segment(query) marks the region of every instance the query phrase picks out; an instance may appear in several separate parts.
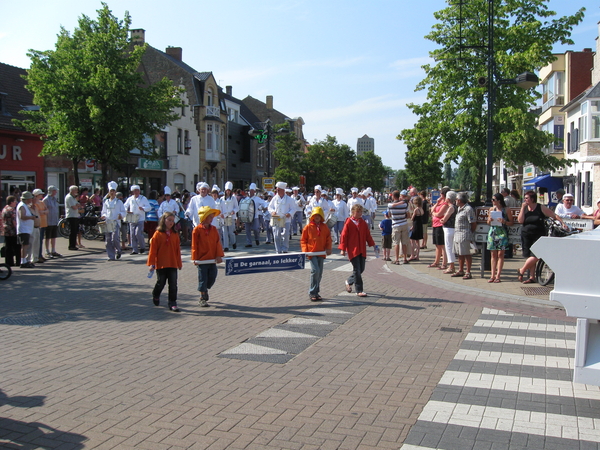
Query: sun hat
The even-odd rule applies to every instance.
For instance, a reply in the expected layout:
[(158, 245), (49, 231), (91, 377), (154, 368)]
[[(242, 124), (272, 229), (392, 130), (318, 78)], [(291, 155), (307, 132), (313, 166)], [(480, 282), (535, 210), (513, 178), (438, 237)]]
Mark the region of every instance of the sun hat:
[(213, 214), (216, 216), (221, 214), (221, 211), (217, 209), (212, 208), (209, 206), (203, 206), (198, 209), (198, 213), (199, 219), (201, 223), (210, 215)]

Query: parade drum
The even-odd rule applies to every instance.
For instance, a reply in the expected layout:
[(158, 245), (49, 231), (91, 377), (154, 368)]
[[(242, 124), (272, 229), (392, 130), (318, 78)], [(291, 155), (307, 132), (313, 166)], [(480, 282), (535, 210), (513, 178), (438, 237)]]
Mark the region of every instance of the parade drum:
[(127, 212), (125, 220), (126, 223), (137, 223), (139, 220), (139, 216), (140, 215), (129, 212)]
[(326, 224), (329, 228), (334, 227), (338, 220), (337, 215), (336, 214), (330, 213), (326, 220)]
[(98, 222), (98, 224), (99, 230), (101, 234), (111, 233), (114, 232), (115, 228), (115, 222), (113, 221), (101, 221), (103, 222)]
[(251, 198), (247, 197), (240, 200), (239, 205), (238, 217), (242, 223), (252, 223), (254, 218), (255, 212), (255, 203)]
[(271, 221), (271, 226), (274, 227), (285, 227), (286, 217), (284, 216), (272, 216)]
[(224, 220), (224, 225), (227, 226), (232, 226), (233, 224), (233, 217), (231, 216), (226, 216)]

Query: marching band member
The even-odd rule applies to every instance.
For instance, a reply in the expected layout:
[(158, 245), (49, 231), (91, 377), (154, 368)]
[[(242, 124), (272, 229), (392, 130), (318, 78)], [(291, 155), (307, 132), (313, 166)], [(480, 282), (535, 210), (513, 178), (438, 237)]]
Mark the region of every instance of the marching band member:
[(233, 249), (237, 248), (235, 231), (236, 223), (236, 215), (239, 210), (239, 206), (235, 195), (233, 195), (233, 183), (229, 181), (225, 183), (225, 192), (223, 197), (221, 197), (219, 207), (224, 224), (223, 227), (223, 241), (224, 251), (229, 251), (230, 245)]
[(105, 233), (105, 242), (108, 260), (113, 261), (121, 258), (121, 220), (126, 216), (126, 210), (123, 203), (116, 195), (117, 183), (112, 181), (107, 184), (109, 192), (108, 197), (102, 202), (101, 219), (105, 221), (108, 229)]
[(172, 192), (169, 186), (164, 186), (164, 201), (160, 205), (158, 209), (158, 215), (159, 220), (166, 211), (174, 213), (176, 218), (175, 221), (177, 222), (178, 220), (179, 206), (176, 201), (172, 198), (171, 194)]
[(211, 196), (215, 203), (216, 209), (220, 210), (221, 214), (218, 215), (213, 218), (213, 224), (217, 229), (221, 241), (222, 247), (224, 247), (223, 242), (223, 227), (224, 223), (220, 203), (219, 187), (215, 184), (211, 189)]
[(312, 208), (318, 206), (322, 208), (325, 213), (330, 210), (327, 200), (322, 197), (322, 193), (323, 189), (322, 189), (321, 185), (316, 185), (314, 188), (314, 196), (312, 196), (305, 209), (305, 214), (308, 219), (312, 214)]
[(133, 185), (129, 188), (132, 194), (125, 202), (124, 206), (127, 212), (137, 216), (137, 221), (131, 222), (129, 223), (130, 233), (130, 237), (132, 245), (132, 255), (145, 252), (145, 245), (143, 233), (145, 218), (146, 220), (146, 213), (151, 211), (152, 207), (146, 197), (140, 194), (140, 185)]
[(347, 203), (343, 200), (343, 196), (344, 192), (342, 188), (336, 188), (336, 199), (332, 202), (336, 210), (337, 220), (336, 224), (334, 225), (335, 239), (335, 244), (338, 244), (346, 219), (349, 217), (349, 209)]
[(289, 232), (291, 224), (291, 220), (292, 216), (295, 212), (296, 205), (292, 198), (285, 194), (285, 190), (287, 183), (280, 181), (276, 183), (277, 192), (269, 204), (268, 209), (274, 222), (274, 236), (275, 248), (277, 253), (287, 253), (289, 246)]
[(259, 244), (259, 238), (260, 234), (259, 223), (260, 208), (262, 205), (262, 200), (256, 193), (257, 187), (255, 183), (251, 183), (249, 187), (249, 198), (251, 198), (254, 203), (254, 217), (252, 223), (245, 223), (246, 235), (246, 247), (252, 247), (252, 233), (254, 233), (255, 242), (257, 247)]
[(369, 213), (365, 215), (369, 215), (368, 220), (365, 216), (365, 220), (370, 224), (372, 230), (374, 227), (374, 222), (375, 216), (377, 209), (377, 202), (373, 196), (372, 191), (369, 186), (365, 191), (366, 197), (365, 202), (365, 206), (367, 210), (368, 208)]
[(271, 215), (268, 210), (268, 206), (275, 194), (271, 191), (265, 192), (264, 201), (264, 205), (265, 205), (263, 214), (265, 223), (266, 236), (266, 240), (265, 244), (270, 244), (274, 242), (273, 228), (271, 224)]
[(298, 234), (302, 234), (302, 221), (303, 211), (306, 204), (306, 201), (303, 195), (299, 193), (299, 187), (292, 187), (292, 195), (296, 205), (296, 211), (292, 219), (292, 231), (294, 236)]
[(192, 221), (195, 228), (200, 223), (198, 215), (199, 208), (203, 206), (208, 206), (213, 209), (217, 209), (213, 198), (208, 195), (209, 189), (209, 185), (204, 182), (200, 182), (196, 185), (196, 189), (199, 195), (196, 195), (190, 199), (190, 201), (185, 213)]
[(349, 212), (354, 204), (359, 204), (364, 207), (364, 202), (362, 198), (358, 196), (358, 188), (354, 187), (351, 188), (351, 193), (352, 197), (348, 199), (347, 205), (348, 207)]

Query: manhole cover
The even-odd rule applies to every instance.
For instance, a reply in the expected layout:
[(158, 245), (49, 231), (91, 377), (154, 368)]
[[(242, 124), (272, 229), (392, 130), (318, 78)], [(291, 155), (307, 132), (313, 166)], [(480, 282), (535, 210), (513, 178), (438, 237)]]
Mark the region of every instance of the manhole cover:
[(30, 326), (39, 326), (56, 323), (66, 320), (69, 316), (63, 313), (43, 312), (34, 312), (30, 313), (25, 313), (7, 317), (0, 319), (0, 324)]
[(548, 295), (553, 289), (554, 288), (543, 286), (530, 287), (528, 286), (521, 286), (521, 288), (527, 296), (546, 295)]

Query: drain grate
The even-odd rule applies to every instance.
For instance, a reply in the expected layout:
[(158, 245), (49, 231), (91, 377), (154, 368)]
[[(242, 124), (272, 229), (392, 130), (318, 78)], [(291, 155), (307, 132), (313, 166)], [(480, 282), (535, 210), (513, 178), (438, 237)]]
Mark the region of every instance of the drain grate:
[(58, 323), (69, 318), (68, 314), (49, 312), (33, 312), (31, 313), (25, 313), (7, 317), (0, 319), (0, 324), (27, 326), (39, 326)]
[(447, 332), (461, 333), (463, 330), (459, 328), (446, 327), (442, 327), (441, 326), (440, 331)]
[(539, 286), (533, 287), (525, 286), (521, 286), (521, 288), (527, 296), (546, 295), (548, 295), (553, 289), (553, 288), (545, 286)]

